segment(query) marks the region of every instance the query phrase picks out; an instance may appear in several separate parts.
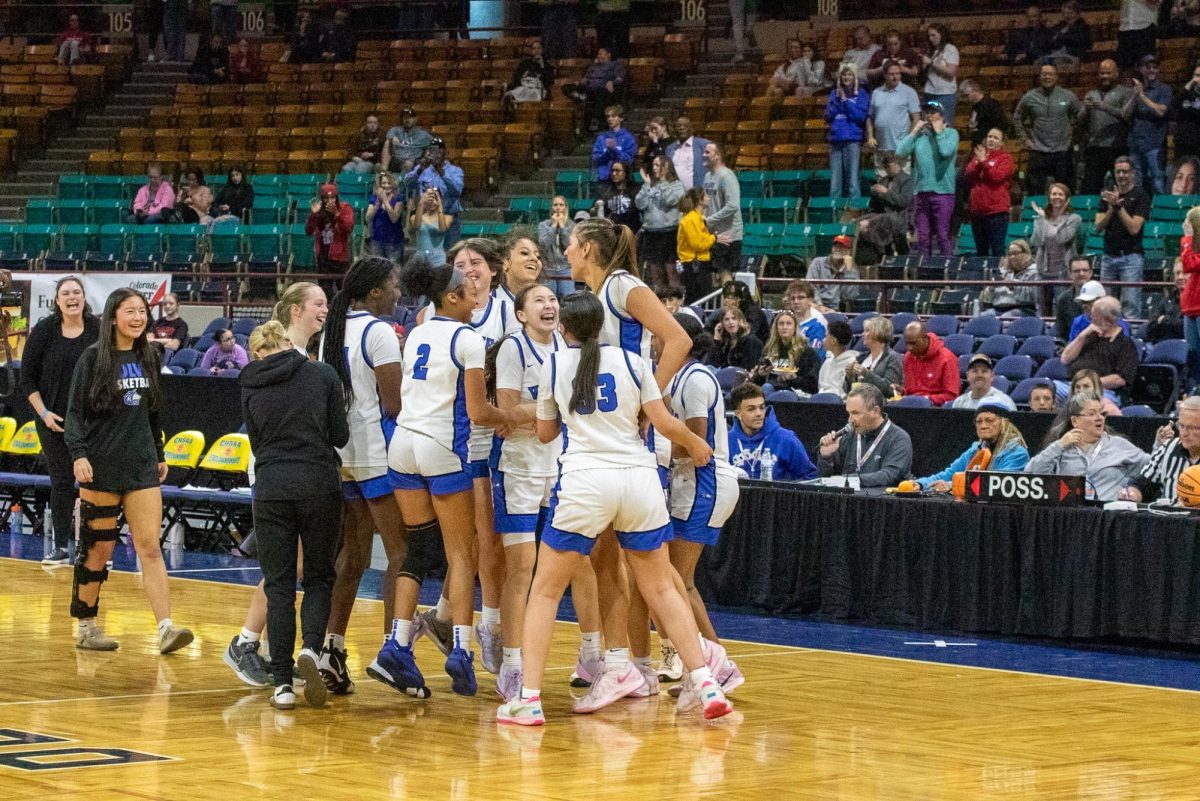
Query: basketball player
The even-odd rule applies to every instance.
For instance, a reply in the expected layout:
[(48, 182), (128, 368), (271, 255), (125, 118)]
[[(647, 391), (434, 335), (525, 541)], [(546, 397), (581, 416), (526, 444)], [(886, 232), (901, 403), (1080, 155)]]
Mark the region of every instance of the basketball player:
[(514, 228), (502, 242), (503, 262), (501, 284), (499, 290), (515, 305), (516, 296), (526, 287), (538, 282), (542, 272), (542, 266), (536, 233), (528, 229)]

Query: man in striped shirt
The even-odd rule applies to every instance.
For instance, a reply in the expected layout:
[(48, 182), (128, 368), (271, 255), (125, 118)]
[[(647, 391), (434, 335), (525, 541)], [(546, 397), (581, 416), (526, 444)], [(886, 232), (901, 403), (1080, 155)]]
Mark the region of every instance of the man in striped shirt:
[(1144, 468), (1119, 495), (1121, 499), (1139, 502), (1151, 502), (1157, 499), (1176, 503), (1176, 484), (1180, 475), (1187, 467), (1200, 463), (1200, 396), (1192, 396), (1179, 403), (1178, 437), (1174, 437), (1170, 425), (1161, 428), (1156, 439), (1158, 443)]

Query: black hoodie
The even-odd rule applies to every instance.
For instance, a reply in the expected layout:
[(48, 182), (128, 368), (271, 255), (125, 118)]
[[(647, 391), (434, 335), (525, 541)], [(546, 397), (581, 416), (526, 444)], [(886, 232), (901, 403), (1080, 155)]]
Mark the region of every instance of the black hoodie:
[(323, 363), (311, 361), (297, 351), (291, 349), (248, 364), (239, 376), (242, 388), (242, 411), (255, 460), (254, 498), (264, 500), (285, 500), (340, 492), (340, 460), (335, 449), (347, 445), (349, 431), (341, 382), (333, 368)]

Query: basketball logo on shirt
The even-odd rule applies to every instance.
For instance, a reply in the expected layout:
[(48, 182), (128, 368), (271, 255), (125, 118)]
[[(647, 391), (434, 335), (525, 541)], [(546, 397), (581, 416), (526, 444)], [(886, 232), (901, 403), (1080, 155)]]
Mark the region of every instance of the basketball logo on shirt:
[(130, 363), (121, 366), (121, 377), (118, 381), (118, 389), (125, 390), (123, 400), (124, 404), (131, 407), (140, 405), (141, 398), (138, 390), (149, 388), (149, 380), (143, 375), (142, 366), (138, 363)]

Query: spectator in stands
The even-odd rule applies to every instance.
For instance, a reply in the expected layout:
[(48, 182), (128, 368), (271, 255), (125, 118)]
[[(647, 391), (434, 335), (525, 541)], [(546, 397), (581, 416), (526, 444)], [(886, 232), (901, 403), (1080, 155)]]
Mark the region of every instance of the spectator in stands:
[[(66, 276), (56, 281), (53, 305), (49, 314), (33, 327), (24, 348), (21, 369), (21, 392), (37, 416), (36, 425), (50, 480), (50, 508), (54, 533), (54, 550), (43, 559), (43, 564), (68, 564), (68, 544), (74, 533), (73, 512), (77, 495), (73, 465), (65, 442), (63, 425), (68, 406), (70, 388), (76, 365), (85, 350), (99, 339), (99, 319), (91, 313), (81, 279), (75, 276)], [(42, 524), (47, 527), (52, 522), (46, 519)]]
[(161, 164), (151, 163), (147, 169), (147, 183), (140, 188), (135, 197), (127, 222), (139, 224), (152, 224), (166, 221), (164, 215), (171, 211), (175, 203), (175, 194), (169, 182), (164, 180)]
[(742, 241), (744, 233), (740, 199), (740, 186), (736, 174), (725, 165), (720, 146), (710, 141), (704, 148), (703, 159), (707, 173), (704, 179), (704, 191), (710, 202), (705, 220), (708, 230), (718, 238), (712, 247), (712, 268), (722, 284), (732, 279), (735, 272), (741, 269)]
[(729, 431), (729, 451), (731, 464), (746, 473), (749, 479), (763, 480), (764, 465), (768, 465), (770, 479), (776, 481), (810, 480), (817, 477), (817, 469), (812, 463), (804, 447), (794, 432), (781, 426), (776, 419), (772, 408), (767, 406), (762, 388), (751, 382), (745, 382), (732, 391), (729, 405), (736, 419)]
[(188, 324), (179, 314), (180, 307), (177, 294), (172, 292), (164, 296), (161, 306), (161, 313), (159, 317), (151, 326), (146, 340), (162, 347), (164, 353), (163, 364), (168, 363), (172, 355), (183, 347), (187, 347), (189, 342), (189, 335)]
[[(920, 118), (920, 104), (916, 91), (911, 87), (901, 82), (901, 71), (898, 64), (888, 62), (884, 67), (884, 84), (872, 92), (866, 131), (867, 135), (866, 146), (869, 151), (875, 151), (875, 163), (877, 168), (882, 166), (882, 153), (887, 152), (896, 153), (899, 144)], [(902, 157), (902, 166), (907, 165), (908, 157)]]
[[(162, 10), (163, 40), (166, 51), (164, 62), (185, 63), (186, 58), (188, 19), (188, 0), (165, 0)], [(221, 30), (214, 29), (215, 33), (224, 34)], [(231, 40), (226, 37), (226, 42)], [(201, 44), (203, 39), (201, 34)]]
[(708, 172), (704, 156), (705, 149), (710, 142), (702, 137), (694, 136), (691, 120), (685, 116), (681, 116), (676, 120), (675, 127), (676, 141), (667, 145), (666, 156), (671, 159), (677, 174), (686, 189), (703, 186)]
[(969, 361), (966, 374), (967, 391), (957, 397), (951, 404), (951, 408), (974, 410), (983, 405), (996, 405), (1011, 412), (1015, 410), (1015, 404), (1009, 396), (994, 386), (994, 366), (991, 358), (983, 353), (975, 353)]
[(768, 317), (757, 303), (748, 285), (743, 282), (730, 280), (724, 283), (721, 288), (721, 308), (706, 317), (705, 324), (710, 327), (716, 325), (720, 320), (724, 309), (734, 307), (738, 308), (749, 324), (751, 333), (761, 342), (766, 340), (770, 335), (770, 325)]
[[(575, 290), (575, 283), (571, 276), (570, 266), (566, 259), (565, 254), (574, 225), (569, 215), (569, 205), (565, 197), (559, 195), (552, 199), (550, 218), (542, 221), (538, 224), (538, 243), (542, 259), (544, 277), (557, 296), (561, 298)], [(671, 245), (672, 252), (676, 244), (672, 240)], [(671, 273), (675, 272), (671, 264)]]
[[(1173, 116), (1175, 120), (1174, 145), (1174, 154), (1176, 159), (1186, 156), (1194, 158), (1200, 155), (1200, 63), (1194, 67), (1190, 78), (1175, 99)], [(1195, 194), (1195, 168), (1192, 173), (1192, 189), (1188, 192), (1175, 192), (1173, 187), (1172, 194)]]
[(1090, 312), (1090, 324), (1064, 347), (1060, 357), (1071, 375), (1086, 369), (1094, 370), (1099, 375), (1103, 390), (1107, 393), (1112, 393), (1115, 399), (1127, 395), (1136, 377), (1138, 358), (1137, 348), (1128, 335), (1120, 326), (1121, 314), (1120, 306), (1116, 298), (1102, 297), (1093, 302)]
[(670, 142), (670, 136), (665, 118), (661, 116), (654, 116), (647, 122), (645, 130), (645, 143), (642, 147), (639, 163), (640, 169), (645, 169), (653, 164), (653, 160), (659, 156), (666, 156), (667, 148)]
[(192, 225), (210, 225), (213, 220), (210, 211), (213, 204), (213, 193), (209, 187), (202, 185), (191, 190), (187, 195), (184, 203), (176, 207), (175, 215), (180, 223)]
[(754, 29), (756, 18), (757, 0), (729, 0), (729, 9), (731, 20), (731, 40), (735, 51), (733, 59), (733, 63), (740, 63), (745, 60), (744, 51), (748, 39), (751, 46), (756, 46), (756, 40)]
[(199, 187), (206, 186), (206, 178), (203, 169), (195, 165), (189, 165), (183, 169), (180, 181), (179, 190), (176, 195), (177, 206), (181, 206), (187, 203), (190, 194)]
[(860, 84), (865, 85), (867, 81), (867, 69), (872, 59), (881, 49), (879, 45), (874, 43), (870, 29), (865, 25), (860, 25), (853, 31), (853, 47), (846, 50), (842, 59), (842, 64), (851, 64), (855, 67), (856, 75)]
[(1033, 412), (1057, 412), (1057, 403), (1053, 383), (1048, 379), (1044, 379), (1031, 388), (1029, 399), (1029, 410)]
[(902, 170), (901, 159), (894, 153), (885, 150), (880, 156), (881, 166), (876, 169), (877, 177), (869, 192), (868, 213), (858, 221), (858, 262), (865, 264), (878, 264), (885, 255), (909, 253), (908, 235), (915, 184), (911, 176)]
[(915, 194), (913, 202), (913, 222), (916, 233), (916, 253), (933, 256), (935, 239), (940, 256), (953, 256), (950, 228), (955, 203), (958, 132), (947, 124), (942, 105), (937, 100), (927, 100), (924, 104), (924, 113), (909, 133), (897, 146), (897, 155), (901, 157), (914, 156)]
[(1039, 62), (1050, 50), (1051, 31), (1046, 27), (1040, 8), (1034, 4), (1025, 8), (1026, 27), (1011, 29), (1005, 51), (1005, 61), (1012, 65), (1033, 64)]
[(867, 67), (867, 78), (869, 82), (869, 88), (873, 90), (884, 83), (884, 68), (889, 61), (898, 64), (901, 70), (901, 79), (908, 83), (915, 82), (921, 72), (922, 64), (920, 55), (911, 49), (904, 46), (902, 35), (897, 29), (889, 29), (885, 35), (884, 46), (873, 55)]
[(1103, 502), (1117, 499), (1118, 491), (1140, 472), (1148, 459), (1148, 455), (1124, 438), (1110, 435), (1105, 429), (1105, 418), (1099, 400), (1088, 394), (1081, 393), (1073, 396), (1066, 402), (1071, 429), (1030, 459), (1024, 472), (1032, 473), (1086, 476), (1087, 496)]
[(669, 158), (662, 154), (655, 157), (650, 164), (650, 173), (641, 168), (642, 186), (635, 199), (637, 207), (641, 214), (641, 239), (638, 255), (646, 266), (646, 279), (653, 286), (671, 285), (679, 287), (683, 285), (675, 266), (678, 259), (677, 251), (678, 231), (680, 218), (679, 203), (685, 191)]
[(247, 38), (243, 37), (238, 40), (236, 50), (230, 53), (229, 74), (233, 82), (243, 85), (262, 82), (265, 76), (260, 57), (254, 50)]
[(86, 61), (92, 51), (91, 36), (81, 29), (79, 15), (71, 14), (68, 19), (67, 28), (56, 38), (54, 43), (58, 48), (56, 60), (60, 66), (71, 66)]
[(346, 9), (340, 8), (335, 12), (333, 25), (323, 38), (321, 44), (321, 60), (330, 63), (347, 63), (356, 60), (357, 38), (349, 26), (349, 13)]
[(786, 44), (787, 52), (787, 60), (777, 68), (771, 77), (768, 87), (768, 97), (780, 99), (788, 95), (794, 95), (798, 97), (810, 96), (826, 86), (825, 77), (825, 62), (817, 57), (815, 47), (810, 43), (802, 43), (797, 39), (789, 39)]
[(822, 476), (845, 475), (858, 475), (859, 487), (890, 487), (911, 476), (912, 444), (908, 434), (890, 421), (883, 411), (884, 398), (878, 388), (869, 384), (862, 384), (848, 392), (845, 404), (852, 432), (844, 436), (841, 431), (828, 433), (820, 440), (818, 468)]
[(405, 174), (412, 170), (413, 166), (422, 155), (433, 139), (432, 135), (426, 130), (417, 126), (417, 113), (410, 108), (405, 108), (401, 114), (401, 125), (390, 128), (386, 133), (381, 163), (384, 170), (388, 170), (401, 174)]
[(1073, 92), (1058, 85), (1058, 71), (1054, 65), (1044, 64), (1039, 69), (1039, 87), (1026, 92), (1018, 103), (1013, 120), (1017, 136), (1024, 140), (1024, 146), (1029, 151), (1029, 160), (1026, 172), (1026, 194), (1043, 194), (1050, 182), (1075, 183), (1071, 154), (1072, 128), (1083, 110), (1083, 106)]
[(959, 91), (961, 98), (972, 104), (969, 122), (970, 141), (973, 147), (982, 145), (991, 130), (998, 129), (1007, 137), (1011, 124), (1002, 106), (982, 89), (979, 83), (971, 78), (961, 82)]
[(705, 363), (716, 368), (733, 366), (749, 371), (758, 363), (762, 355), (763, 343), (751, 333), (750, 325), (741, 310), (735, 306), (725, 307), (721, 318), (713, 328), (714, 346)]
[[(1099, 375), (1095, 370), (1083, 369), (1075, 373), (1067, 386), (1066, 399), (1081, 394), (1100, 399), (1103, 413), (1106, 417), (1116, 417), (1123, 416), (1120, 408), (1115, 401), (1116, 394), (1105, 391)], [(1054, 439), (1061, 435), (1066, 429), (1066, 422), (1068, 415), (1064, 414), (1062, 418), (1064, 424), (1061, 430), (1054, 434)]]
[(825, 120), (830, 126), (828, 134), (832, 172), (830, 196), (836, 202), (859, 197), (860, 153), (870, 102), (867, 91), (859, 85), (855, 70), (851, 65), (843, 65), (839, 71), (837, 85), (831, 93), (825, 109)]
[(444, 247), (448, 249), (458, 242), (461, 237), (460, 216), (463, 208), (461, 199), (464, 186), (464, 174), (462, 169), (447, 160), (444, 142), (439, 138), (433, 138), (420, 159), (405, 176), (404, 183), (409, 192), (418, 191), (423, 196), (430, 187), (436, 189), (440, 200), (442, 212), (451, 218), (450, 226), (445, 231)]
[[(1101, 261), (1101, 281), (1139, 282), (1143, 280), (1144, 262), (1143, 227), (1151, 212), (1151, 199), (1137, 183), (1134, 162), (1128, 156), (1122, 156), (1114, 161), (1113, 170), (1115, 187), (1101, 191), (1101, 204), (1095, 220), (1095, 231), (1104, 235), (1104, 246)], [(1123, 287), (1121, 291), (1122, 310), (1126, 318), (1136, 318), (1140, 310), (1141, 290), (1137, 287)]]
[(696, 303), (712, 291), (711, 249), (718, 239), (709, 232), (704, 219), (704, 213), (710, 203), (702, 187), (693, 187), (685, 192), (679, 203), (680, 218), (676, 246), (678, 261), (682, 268), (681, 279), (685, 289), (687, 303)]
[(382, 172), (376, 176), (374, 188), (367, 207), (365, 220), (369, 230), (367, 249), (371, 255), (380, 256), (399, 262), (402, 258), (405, 244), (404, 227), (405, 200), (398, 192), (395, 180), (390, 173)]
[(567, 97), (575, 100), (583, 105), (583, 126), (586, 131), (595, 132), (599, 127), (598, 119), (601, 111), (612, 105), (625, 82), (626, 72), (624, 64), (612, 57), (610, 50), (602, 46), (598, 48), (594, 62), (590, 65), (581, 82), (577, 84), (566, 84), (561, 88)]
[(1140, 472), (1133, 476), (1127, 486), (1119, 491), (1118, 498), (1139, 503), (1151, 503), (1157, 501), (1169, 503), (1177, 503), (1176, 487), (1180, 476), (1186, 468), (1200, 463), (1200, 397), (1193, 396), (1185, 399), (1178, 404), (1178, 422), (1174, 428), (1169, 423), (1161, 428), (1154, 447), (1149, 459)]
[(1125, 108), (1126, 116), (1131, 119), (1129, 138), (1129, 151), (1142, 178), (1143, 189), (1150, 194), (1162, 194), (1165, 187), (1164, 169), (1168, 116), (1172, 103), (1172, 92), (1168, 85), (1158, 80), (1159, 64), (1157, 57), (1149, 52), (1138, 61), (1138, 72), (1141, 79), (1133, 78), (1133, 95), (1127, 102)]
[(1091, 50), (1092, 40), (1090, 27), (1080, 13), (1079, 4), (1074, 0), (1067, 0), (1061, 7), (1062, 18), (1059, 23), (1049, 29), (1048, 45), (1044, 58), (1047, 63), (1064, 64), (1077, 64), (1086, 58)]
[(1186, 196), (1198, 194), (1197, 188), (1200, 183), (1197, 179), (1200, 174), (1200, 158), (1189, 156), (1180, 162), (1173, 171), (1171, 177), (1171, 196)]
[(1050, 185), (1046, 209), (1031, 200), (1031, 206), (1035, 214), (1031, 244), (1034, 251), (1038, 274), (1042, 280), (1061, 280), (1067, 276), (1068, 266), (1076, 257), (1076, 240), (1083, 220), (1072, 211), (1070, 189), (1066, 184), (1056, 182)]
[(904, 358), (904, 394), (927, 396), (935, 406), (941, 406), (954, 400), (959, 394), (960, 380), (957, 357), (942, 342), (936, 334), (929, 332), (924, 322), (915, 321), (905, 326), (904, 333), (906, 352)]
[(598, 181), (602, 184), (610, 179), (610, 171), (613, 164), (620, 162), (628, 167), (637, 157), (638, 150), (636, 138), (623, 127), (624, 117), (624, 108), (619, 105), (612, 105), (605, 109), (607, 129), (598, 134), (592, 147), (592, 164), (597, 170)]
[[(1079, 291), (1076, 301), (1077, 306), (1081, 307), (1083, 311), (1072, 319), (1068, 331), (1067, 336), (1063, 338), (1065, 342), (1069, 342), (1077, 337), (1091, 322), (1090, 316), (1093, 302), (1108, 295), (1104, 287), (1099, 281), (1090, 280), (1085, 283)], [(1130, 335), (1130, 329), (1125, 321), (1121, 320), (1120, 325), (1126, 334)]]
[(204, 355), (199, 366), (211, 374), (216, 375), (223, 370), (234, 369), (239, 370), (247, 365), (249, 360), (245, 349), (236, 342), (233, 332), (229, 329), (222, 328), (215, 332), (216, 343), (209, 348)]
[(965, 178), (969, 187), (969, 212), (977, 253), (981, 257), (998, 256), (1003, 252), (1006, 239), (1011, 201), (1010, 194), (1010, 182), (1016, 170), (1012, 156), (1004, 149), (1005, 137), (1002, 130), (994, 128), (988, 132), (983, 143), (974, 146), (971, 158), (966, 165)]
[(350, 159), (342, 168), (342, 172), (353, 173), (364, 175), (374, 172), (380, 164), (385, 141), (385, 136), (379, 125), (378, 116), (372, 113), (367, 116), (364, 126), (352, 137), (350, 145)]
[(236, 31), (237, 19), (237, 10), (238, 0), (210, 0), (210, 25), (213, 32), (223, 37), (227, 41), (232, 41)]
[(954, 475), (965, 472), (982, 449), (986, 449), (991, 455), (986, 467), (987, 471), (1018, 473), (1023, 471), (1030, 458), (1024, 438), (1011, 420), (1011, 412), (1015, 410), (1008, 405), (989, 402), (970, 407), (975, 410), (975, 427), (977, 439), (968, 449), (946, 468), (932, 475), (916, 479), (922, 490), (937, 492), (951, 492)]
[(1098, 69), (1098, 86), (1086, 93), (1080, 118), (1084, 159), (1084, 170), (1081, 188), (1082, 194), (1099, 194), (1104, 187), (1106, 176), (1112, 168), (1114, 160), (1125, 152), (1128, 135), (1128, 123), (1125, 109), (1133, 95), (1132, 88), (1119, 83), (1120, 73), (1116, 62), (1111, 59), (1106, 59), (1100, 62)]
[(1161, 0), (1121, 0), (1118, 26), (1116, 60), (1121, 69), (1130, 69), (1141, 56), (1155, 51), (1158, 29), (1158, 20)]
[(598, 203), (603, 210), (602, 216), (610, 218), (616, 223), (629, 227), (636, 234), (641, 226), (641, 215), (636, 202), (636, 188), (629, 176), (629, 163), (619, 161), (611, 164), (609, 171), (609, 180), (601, 182)]
[(857, 383), (868, 383), (878, 388), (886, 399), (902, 395), (904, 383), (903, 360), (891, 347), (894, 336), (894, 329), (891, 319), (883, 316), (874, 316), (864, 322), (862, 341), (868, 349), (855, 362), (847, 366), (844, 389), (847, 393)]
[(539, 102), (544, 100), (549, 89), (554, 85), (555, 75), (554, 67), (544, 58), (541, 40), (531, 39), (526, 43), (524, 56), (515, 69), (507, 88), (506, 97), (514, 102)]
[[(321, 184), (319, 198), (311, 202), (310, 213), (305, 226), (306, 234), (313, 237), (318, 272), (344, 274), (348, 268), (351, 255), (350, 239), (354, 226), (354, 212), (352, 207), (339, 199), (337, 186), (331, 183)], [(326, 280), (322, 282), (327, 294), (339, 282)]]
[(984, 313), (1008, 318), (1020, 316), (1037, 316), (1039, 297), (1039, 274), (1029, 243), (1020, 238), (1009, 243), (1007, 253), (1001, 260), (996, 282), (985, 288), (980, 297), (981, 304), (988, 306)]
[(1200, 227), (1200, 207), (1194, 207), (1188, 212), (1183, 225), (1183, 235), (1181, 242), (1180, 266), (1188, 281), (1181, 292), (1180, 301), (1185, 337), (1188, 343), (1188, 372), (1193, 394), (1196, 394), (1196, 387), (1200, 387), (1200, 242), (1195, 234)]
[(1200, 0), (1176, 0), (1170, 9), (1170, 21), (1168, 37), (1194, 38), (1200, 35)]
[(749, 380), (764, 387), (765, 392), (787, 390), (808, 395), (816, 392), (821, 364), (814, 349), (809, 344), (805, 336), (799, 332), (796, 316), (789, 311), (780, 311), (774, 317), (770, 326), (770, 333), (760, 361), (751, 370)]
[(844, 398), (848, 394), (844, 388), (848, 367), (857, 364), (859, 353), (849, 347), (853, 339), (853, 333), (848, 323), (843, 320), (835, 320), (830, 322), (824, 342), (826, 356), (820, 367), (818, 379), (818, 392), (835, 394)]
[(280, 63), (304, 64), (318, 62), (321, 57), (321, 43), (322, 33), (319, 25), (313, 18), (311, 12), (302, 9), (297, 16), (297, 27), (291, 38), (288, 48), (280, 59)]
[(254, 195), (253, 187), (246, 181), (243, 169), (239, 166), (229, 168), (226, 185), (220, 189), (215, 202), (216, 210), (219, 215), (229, 215), (239, 220), (247, 220), (247, 212), (253, 207)]
[(817, 302), (821, 308), (833, 311), (840, 309), (842, 300), (856, 298), (859, 294), (859, 286), (852, 284), (821, 284), (822, 280), (834, 279), (855, 280), (861, 278), (851, 255), (852, 245), (850, 237), (843, 235), (834, 236), (830, 255), (817, 257), (810, 262), (806, 274), (807, 279), (815, 289)]
[(228, 82), (230, 54), (227, 46), (219, 34), (214, 34), (206, 39), (202, 38), (195, 57), (191, 65), (188, 69), (189, 78), (193, 83), (202, 84), (222, 84)]
[(824, 359), (824, 341), (828, 326), (828, 322), (824, 315), (814, 307), (815, 291), (811, 284), (804, 280), (793, 280), (786, 286), (782, 300), (783, 307), (795, 315), (800, 333), (809, 341), (810, 346), (816, 350), (819, 359)]
[[(1173, 286), (1164, 293), (1160, 304), (1155, 307), (1153, 311), (1148, 311), (1143, 337), (1146, 343), (1156, 343), (1168, 339), (1186, 339), (1186, 333), (1184, 329), (1184, 319), (1181, 309), (1181, 300), (1190, 277), (1184, 272), (1183, 261), (1181, 256), (1173, 263), (1171, 279)], [(1189, 360), (1188, 371), (1189, 376), (1200, 376), (1200, 363), (1194, 368)], [(1189, 343), (1188, 360), (1193, 359), (1194, 350)], [(1195, 380), (1188, 383), (1196, 384)]]
[(681, 314), (690, 316), (700, 322), (700, 317), (692, 307), (683, 305), (684, 295), (682, 289), (672, 286), (660, 286), (656, 291), (656, 295), (671, 315)]
[(947, 124), (952, 124), (954, 119), (958, 93), (957, 76), (960, 60), (959, 50), (951, 41), (949, 27), (941, 23), (933, 23), (927, 27), (928, 49), (922, 60), (926, 73), (924, 88), (925, 100), (940, 102)]
[(419, 201), (415, 198), (410, 199), (411, 208), (408, 218), (408, 237), (415, 240), (415, 250), (414, 257), (425, 257), (434, 267), (446, 264), (447, 255), (446, 234), (453, 222), (452, 217), (444, 212), (441, 196), (435, 187), (426, 188)]

